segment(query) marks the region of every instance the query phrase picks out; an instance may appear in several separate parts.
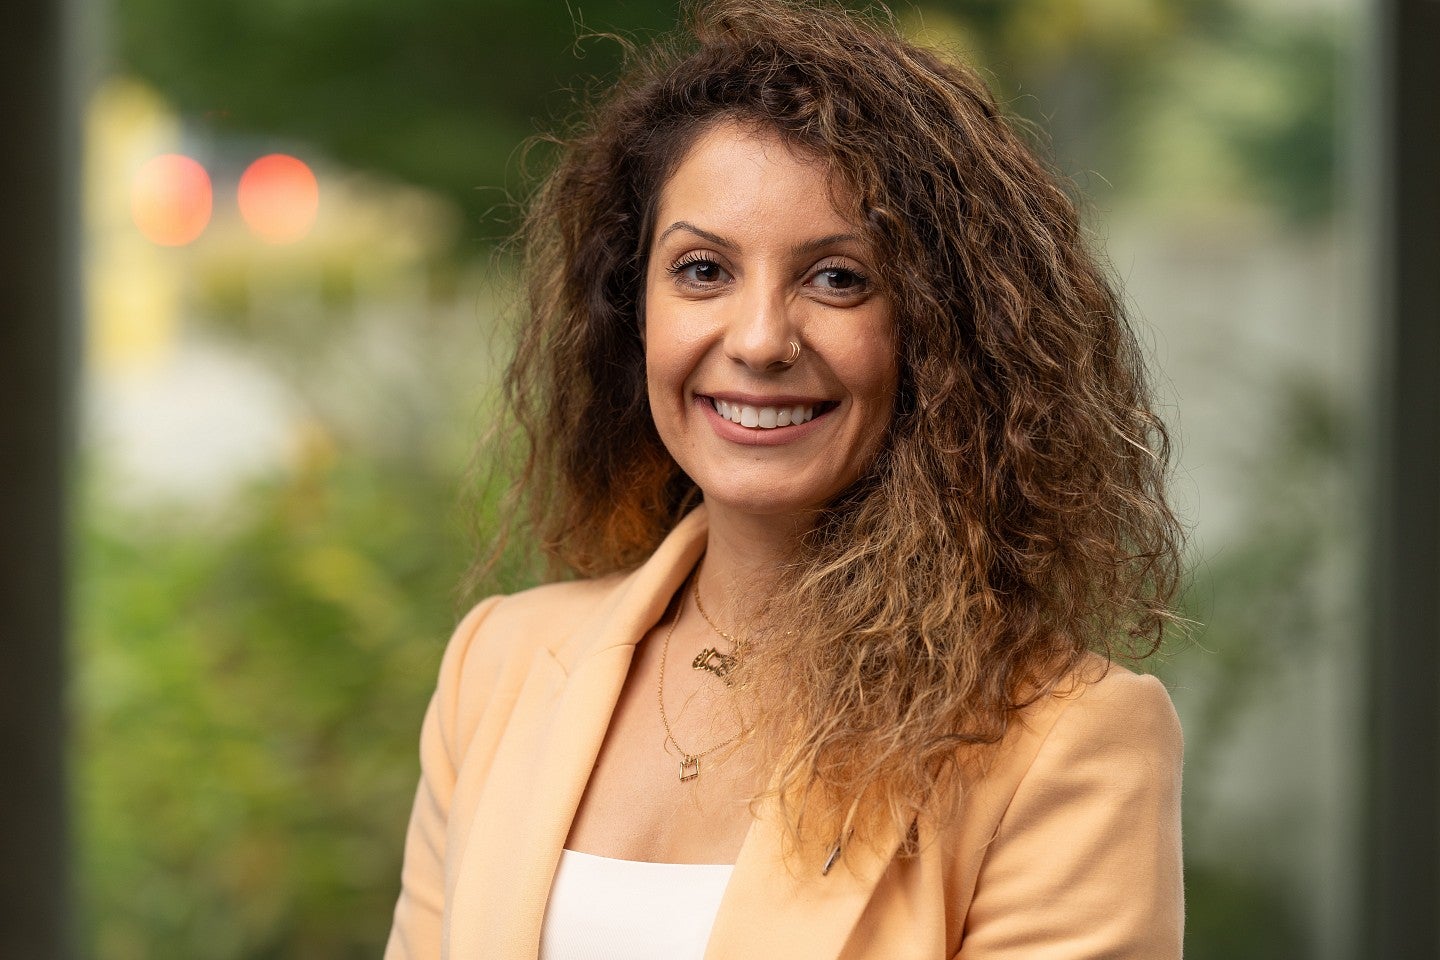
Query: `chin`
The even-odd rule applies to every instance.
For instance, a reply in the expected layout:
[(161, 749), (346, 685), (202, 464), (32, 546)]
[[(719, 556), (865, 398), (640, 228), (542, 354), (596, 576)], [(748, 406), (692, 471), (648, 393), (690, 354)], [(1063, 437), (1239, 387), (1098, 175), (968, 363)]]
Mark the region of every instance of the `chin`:
[(827, 489), (823, 491), (799, 491), (777, 490), (775, 484), (755, 483), (740, 483), (732, 481), (700, 485), (705, 501), (712, 508), (718, 507), (730, 512), (760, 517), (778, 517), (811, 515), (825, 508), (841, 491)]

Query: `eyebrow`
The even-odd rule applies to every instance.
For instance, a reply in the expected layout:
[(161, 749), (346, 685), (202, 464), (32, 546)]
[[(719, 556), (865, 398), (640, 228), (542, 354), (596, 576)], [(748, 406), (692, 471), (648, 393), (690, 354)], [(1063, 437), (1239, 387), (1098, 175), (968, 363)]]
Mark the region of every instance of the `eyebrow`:
[[(657, 245), (661, 243), (673, 233), (679, 230), (684, 230), (719, 247), (729, 250), (736, 250), (739, 245), (722, 236), (703, 229), (687, 221), (676, 221), (666, 228), (657, 239)], [(824, 247), (846, 242), (858, 242), (859, 238), (853, 233), (838, 233), (804, 241), (793, 246), (792, 253), (799, 255), (807, 254)]]

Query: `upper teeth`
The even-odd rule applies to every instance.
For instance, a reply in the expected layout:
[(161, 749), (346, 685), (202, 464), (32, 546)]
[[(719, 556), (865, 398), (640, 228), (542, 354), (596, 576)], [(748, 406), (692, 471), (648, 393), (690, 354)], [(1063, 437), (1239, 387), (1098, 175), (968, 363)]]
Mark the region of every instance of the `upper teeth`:
[(736, 404), (718, 399), (712, 399), (713, 404), (717, 412), (723, 417), (745, 427), (768, 429), (803, 424), (814, 417), (814, 406), (798, 405), (791, 407), (758, 407)]

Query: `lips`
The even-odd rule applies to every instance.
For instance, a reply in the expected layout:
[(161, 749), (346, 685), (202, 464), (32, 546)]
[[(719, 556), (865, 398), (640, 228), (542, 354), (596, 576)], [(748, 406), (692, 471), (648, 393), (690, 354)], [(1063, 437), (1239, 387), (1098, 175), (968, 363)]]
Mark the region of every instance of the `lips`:
[(710, 397), (711, 404), (721, 417), (744, 427), (768, 430), (806, 423), (815, 416), (816, 404), (781, 405), (777, 406), (742, 404)]

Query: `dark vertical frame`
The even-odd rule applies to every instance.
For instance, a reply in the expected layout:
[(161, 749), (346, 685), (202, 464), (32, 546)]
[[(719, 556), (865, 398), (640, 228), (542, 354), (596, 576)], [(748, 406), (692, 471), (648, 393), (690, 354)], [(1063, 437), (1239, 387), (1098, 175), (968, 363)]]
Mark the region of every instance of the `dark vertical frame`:
[(1357, 955), (1398, 960), (1440, 957), (1440, 0), (1382, 0), (1378, 8), (1377, 164), (1372, 182), (1378, 204), (1377, 284), (1380, 310), (1376, 388), (1377, 432), (1373, 518), (1369, 707), (1370, 747), (1367, 790), (1365, 922)]
[(70, 4), (64, 0), (6, 0), (0, 7), (0, 220), (0, 957), (45, 960), (70, 956), (65, 757), (64, 669), (66, 577), (65, 466), (69, 449), (72, 345), (76, 342), (77, 113), (70, 100), (66, 53)]

